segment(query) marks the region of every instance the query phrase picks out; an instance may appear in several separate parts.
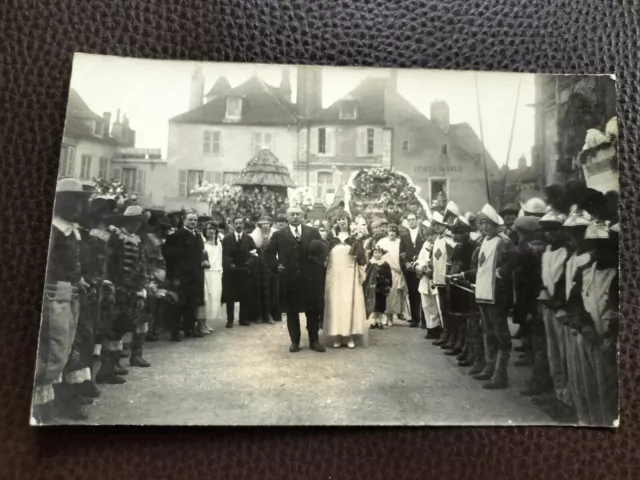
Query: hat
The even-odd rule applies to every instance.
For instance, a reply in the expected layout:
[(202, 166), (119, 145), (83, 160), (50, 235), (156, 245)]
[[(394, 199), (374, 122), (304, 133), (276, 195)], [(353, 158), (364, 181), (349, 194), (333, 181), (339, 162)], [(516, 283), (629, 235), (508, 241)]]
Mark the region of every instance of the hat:
[(281, 213), (276, 216), (276, 221), (279, 222), (287, 222), (288, 220), (286, 214), (283, 214)]
[(423, 226), (427, 228), (430, 228), (431, 226), (431, 221), (427, 219), (425, 219), (422, 223)]
[(198, 215), (198, 222), (205, 221), (209, 221), (213, 219), (210, 215)]
[(591, 215), (585, 211), (581, 209), (576, 205), (572, 205), (570, 213), (567, 218), (563, 225), (565, 227), (586, 227), (591, 223), (592, 219)]
[(317, 256), (326, 255), (327, 251), (327, 243), (324, 241), (315, 239), (311, 241), (308, 246), (308, 253), (312, 256)]
[(619, 234), (620, 232), (620, 225), (619, 223), (615, 223), (609, 227), (610, 232), (614, 233), (615, 234)]
[(499, 226), (504, 225), (504, 221), (496, 211), (491, 205), (487, 203), (482, 208), (478, 216), (478, 220), (487, 220)]
[(57, 182), (56, 189), (56, 193), (80, 193), (89, 196), (92, 192), (84, 188), (82, 182), (76, 179), (72, 178), (63, 178)]
[(587, 227), (584, 238), (588, 240), (610, 240), (610, 229), (608, 224), (605, 222), (592, 221)]
[(456, 218), (460, 216), (460, 210), (453, 200), (446, 204), (448, 205), (447, 206), (444, 210), (444, 218), (447, 218), (448, 215), (452, 215), (456, 217)]
[(515, 203), (509, 203), (500, 211), (500, 215), (503, 216), (510, 213), (518, 215), (517, 214), (519, 213), (520, 209)]
[(298, 206), (296, 205), (292, 205), (287, 209), (287, 213), (302, 213), (302, 209)]
[(474, 213), (470, 212), (465, 212), (464, 217), (469, 225), (472, 231), (476, 231), (477, 229), (477, 225), (476, 223), (477, 217)]
[(535, 216), (542, 217), (547, 211), (547, 205), (545, 201), (538, 197), (534, 197), (529, 199), (525, 204), (521, 204), (522, 210), (522, 216)]
[(517, 218), (514, 223), (514, 227), (517, 231), (528, 232), (535, 232), (541, 229), (540, 221), (541, 221), (538, 217), (532, 216), (523, 216)]
[(264, 216), (261, 216), (258, 222), (259, 223), (264, 223), (266, 222), (273, 223), (271, 217), (266, 215), (262, 215)]
[(113, 198), (101, 196), (91, 198), (89, 205), (89, 210), (91, 214), (112, 213), (116, 209), (117, 205), (117, 200)]
[(442, 213), (436, 211), (432, 213), (432, 225), (435, 224), (440, 224), (446, 226), (446, 224), (444, 220), (444, 215), (443, 217)]
[(567, 215), (564, 214), (553, 209), (550, 209), (540, 220), (541, 223), (550, 224), (555, 224), (561, 226), (564, 224), (567, 219)]
[(455, 221), (451, 228), (451, 232), (455, 234), (462, 234), (471, 232), (471, 227), (469, 223), (466, 218), (462, 216), (458, 216)]

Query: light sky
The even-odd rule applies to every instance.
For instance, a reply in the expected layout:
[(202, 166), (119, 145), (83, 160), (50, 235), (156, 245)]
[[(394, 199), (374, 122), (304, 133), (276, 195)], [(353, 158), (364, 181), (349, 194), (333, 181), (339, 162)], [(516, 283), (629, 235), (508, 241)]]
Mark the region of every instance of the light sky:
[[(517, 167), (518, 158), (524, 153), (529, 165), (534, 138), (534, 82), (534, 74), (403, 69), (398, 72), (398, 92), (429, 118), (430, 105), (433, 100), (445, 100), (449, 105), (451, 123), (468, 122), (480, 137), (477, 101), (479, 96), (485, 145), (499, 166), (505, 165), (519, 84), (520, 91), (509, 163), (510, 168)], [(100, 115), (107, 111), (112, 112), (114, 121), (117, 109), (129, 117), (131, 126), (136, 132), (136, 148), (160, 148), (166, 157), (168, 137), (168, 119), (188, 110), (191, 78), (197, 62), (148, 60), (83, 54), (77, 54), (74, 60), (71, 84), (94, 112)], [(200, 63), (205, 77), (205, 94), (219, 76), (226, 76), (233, 88), (255, 74), (271, 85), (279, 85), (283, 66), (277, 65), (230, 64), (230, 63)], [(367, 76), (389, 76), (389, 69), (325, 67), (323, 71), (323, 106), (326, 107), (352, 90)], [(296, 84), (295, 66), (289, 67), (294, 103)], [(476, 77), (479, 95), (476, 95)]]

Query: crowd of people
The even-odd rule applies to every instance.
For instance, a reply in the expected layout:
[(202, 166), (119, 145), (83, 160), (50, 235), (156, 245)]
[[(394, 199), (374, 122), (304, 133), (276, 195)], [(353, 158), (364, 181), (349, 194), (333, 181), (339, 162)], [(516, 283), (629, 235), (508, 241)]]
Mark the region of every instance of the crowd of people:
[[(172, 341), (208, 336), (220, 319), (233, 329), (237, 304), (239, 326), (273, 325), (286, 319), (292, 354), (301, 350), (300, 312), (305, 314), (309, 349), (323, 353), (328, 342), (333, 348), (367, 346), (369, 331), (388, 329), (400, 321), (426, 333), (425, 338), (464, 368), (487, 389), (506, 389), (513, 337), (521, 340), (516, 367), (530, 367), (530, 378), (521, 394), (530, 396), (559, 421), (593, 425), (611, 425), (617, 417), (618, 241), (617, 193), (601, 194), (577, 182), (547, 187), (546, 199), (534, 198), (522, 206), (508, 205), (499, 212), (488, 203), (478, 212), (461, 212), (453, 200), (420, 219), (416, 213), (376, 219), (353, 218), (343, 207), (331, 212), (330, 218), (311, 222), (297, 206), (276, 217), (236, 218), (223, 222), (192, 212), (156, 212), (133, 204), (117, 214), (117, 202), (88, 191), (78, 180), (65, 178), (57, 186), (34, 391), (33, 416), (37, 423), (49, 423), (58, 418), (87, 419), (86, 409), (100, 394), (99, 384), (125, 384), (128, 370), (121, 362), (128, 356), (130, 368), (151, 367), (143, 355), (146, 342), (159, 340), (166, 333)], [(519, 326), (512, 336), (511, 323)]]

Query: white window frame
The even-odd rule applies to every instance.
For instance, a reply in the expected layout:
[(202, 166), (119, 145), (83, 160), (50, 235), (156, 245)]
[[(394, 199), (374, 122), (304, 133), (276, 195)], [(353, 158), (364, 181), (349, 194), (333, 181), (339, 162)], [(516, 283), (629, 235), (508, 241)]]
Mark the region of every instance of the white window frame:
[[(134, 167), (128, 167), (122, 168), (121, 175), (121, 182), (126, 191), (130, 193), (136, 193), (137, 181), (137, 177), (138, 169)], [(131, 177), (127, 177), (129, 172), (131, 172)]]
[(107, 179), (108, 175), (109, 163), (109, 159), (106, 157), (100, 157), (99, 159), (98, 178), (105, 179)]
[[(238, 121), (241, 119), (242, 113), (243, 99), (240, 97), (227, 97), (226, 102), (225, 121)], [(233, 107), (236, 107), (235, 112)], [(238, 102), (235, 105), (234, 102)]]
[[(356, 138), (357, 145), (356, 146), (356, 152), (358, 157), (370, 157), (383, 154), (377, 150), (381, 147), (382, 131), (376, 127), (370, 126), (362, 126), (357, 129)], [(372, 151), (369, 150), (369, 132), (373, 131), (373, 138), (371, 139), (373, 143)]]
[(221, 132), (218, 130), (203, 130), (203, 154), (216, 155), (220, 155), (221, 151)]
[[(328, 193), (336, 193), (335, 182), (335, 176), (333, 171), (329, 170), (321, 170), (316, 172), (315, 184), (316, 190), (316, 198), (317, 198), (323, 201)], [(330, 176), (330, 182), (320, 182), (321, 175), (324, 178), (328, 178), (325, 176)]]
[[(339, 119), (342, 120), (356, 120), (357, 118), (357, 106), (355, 101), (351, 100), (344, 100), (340, 105)], [(353, 114), (351, 115), (347, 115), (347, 113), (344, 108), (347, 105), (351, 105), (353, 108)]]
[(273, 133), (268, 131), (253, 131), (251, 134), (251, 144), (253, 155), (256, 155), (262, 148), (267, 148), (273, 152)]
[(81, 155), (81, 159), (80, 180), (91, 180), (92, 155), (86, 154)]
[(429, 207), (433, 201), (437, 199), (433, 194), (433, 185), (434, 181), (439, 182), (445, 181), (445, 194), (447, 199), (450, 198), (449, 194), (450, 184), (449, 177), (438, 176), (436, 177), (429, 177)]
[(76, 147), (75, 145), (63, 144), (60, 163), (59, 170), (59, 177), (73, 177), (74, 175), (75, 165)]

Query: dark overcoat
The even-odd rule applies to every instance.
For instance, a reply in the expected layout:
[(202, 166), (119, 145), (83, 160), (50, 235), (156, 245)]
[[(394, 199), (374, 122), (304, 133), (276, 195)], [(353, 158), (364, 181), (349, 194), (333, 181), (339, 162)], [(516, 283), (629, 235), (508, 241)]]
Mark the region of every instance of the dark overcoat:
[(322, 240), (319, 232), (314, 228), (301, 224), (300, 242), (296, 240), (288, 226), (274, 233), (271, 238), (264, 252), (266, 260), (272, 271), (277, 272), (279, 264), (285, 269), (280, 273), (282, 280), (282, 286), (285, 290), (284, 294), (287, 304), (285, 309), (289, 312), (302, 312), (323, 310), (324, 306), (324, 269), (311, 258), (308, 249), (309, 243), (313, 240)]
[(169, 284), (173, 284), (177, 279), (177, 290), (181, 292), (181, 296), (187, 298), (197, 306), (204, 305), (204, 272), (203, 261), (207, 259), (202, 236), (198, 232), (192, 233), (183, 227), (167, 237), (162, 249), (162, 253), (166, 262), (166, 277)]
[(253, 239), (250, 235), (243, 233), (239, 243), (237, 240), (234, 232), (224, 237), (222, 241), (223, 259), (222, 294), (222, 303), (239, 302), (246, 302), (250, 300), (252, 291), (251, 275), (252, 273), (252, 266), (256, 265), (255, 258), (250, 252), (257, 249)]

